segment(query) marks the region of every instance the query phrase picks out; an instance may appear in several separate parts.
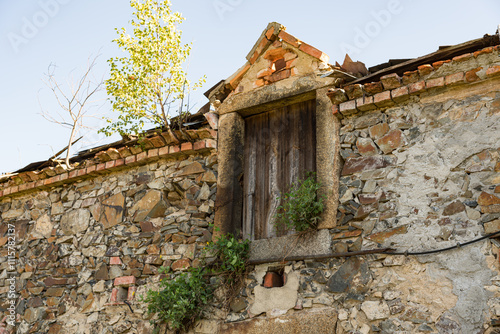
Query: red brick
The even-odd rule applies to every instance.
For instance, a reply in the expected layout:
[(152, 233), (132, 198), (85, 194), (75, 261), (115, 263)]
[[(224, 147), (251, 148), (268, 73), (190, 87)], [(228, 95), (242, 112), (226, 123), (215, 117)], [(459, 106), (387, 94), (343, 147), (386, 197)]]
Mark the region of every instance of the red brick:
[(444, 87), (444, 77), (437, 77), (439, 78), (430, 79), (426, 81), (426, 88), (428, 89), (435, 88)]
[(500, 66), (498, 65), (494, 66), (493, 66), (487, 69), (486, 74), (486, 76), (491, 77), (492, 77), (500, 75)]
[(152, 149), (147, 152), (147, 154), (148, 158), (154, 158), (158, 156), (158, 151), (160, 151), (156, 148), (154, 149)]
[(11, 192), (11, 188), (9, 187), (10, 188), (5, 188), (3, 191), (3, 195), (9, 195)]
[(403, 86), (395, 89), (391, 91), (391, 96), (394, 101), (398, 103), (407, 100), (409, 97), (409, 91), (407, 86)]
[(268, 49), (264, 55), (263, 57), (266, 59), (271, 60), (269, 61), (274, 62), (279, 59), (283, 59), (285, 54), (287, 53), (287, 50), (286, 50), (282, 48), (278, 48), (276, 49)]
[(35, 187), (40, 187), (44, 185), (43, 180), (38, 180), (37, 182), (36, 180)]
[(69, 176), (69, 178), (73, 178), (78, 176), (78, 170), (72, 170), (74, 171), (70, 171)]
[(60, 180), (62, 181), (68, 179), (69, 175), (68, 173), (64, 173), (60, 175)]
[(120, 257), (110, 257), (110, 265), (122, 265), (122, 261), (121, 261)]
[[(112, 291), (110, 298), (110, 303), (116, 303), (123, 302), (128, 296), (128, 291), (118, 288), (113, 288)], [(126, 296), (125, 294), (126, 292)]]
[(294, 68), (294, 67), (297, 63), (298, 58), (294, 58), (296, 59), (293, 59), (286, 61), (286, 68), (289, 69)]
[(447, 75), (445, 78), (445, 85), (449, 86), (464, 83), (464, 73), (462, 72), (458, 72), (458, 73)]
[(128, 291), (127, 300), (132, 301), (134, 298), (136, 291), (137, 287), (133, 286), (132, 286), (128, 288)]
[(273, 272), (267, 272), (264, 278), (264, 287), (269, 288), (278, 287), (282, 287), (283, 285), (283, 280), (282, 276), (277, 273)]
[(169, 147), (167, 146), (163, 146), (165, 147), (160, 148), (158, 152), (158, 155), (161, 156), (168, 155), (169, 153)]
[(55, 183), (60, 181), (60, 176), (58, 175), (56, 176), (54, 176), (49, 179), (50, 181), (50, 183)]
[(89, 174), (96, 171), (96, 165), (92, 165), (86, 168), (86, 173)]
[(229, 83), (234, 90), (238, 85), (241, 80), (250, 67), (251, 65), (252, 64), (247, 64), (234, 76), (233, 80), (232, 78)]
[(105, 169), (105, 164), (103, 163), (99, 163), (96, 168), (96, 171), (101, 171)]
[(418, 71), (420, 76), (424, 76), (430, 74), (434, 69), (430, 64), (426, 64), (424, 65), (418, 66)]
[(189, 142), (186, 142), (181, 144), (181, 151), (188, 151), (193, 149), (193, 144)]
[(115, 167), (123, 166), (125, 163), (125, 159), (119, 159), (115, 160)]
[(383, 91), (383, 86), (381, 82), (371, 82), (373, 83), (368, 83), (364, 84), (364, 91), (369, 94), (372, 95), (374, 95)]
[(126, 165), (129, 164), (136, 162), (136, 156), (134, 155), (130, 156), (127, 156), (125, 159), (125, 163)]
[(283, 30), (281, 30), (278, 36), (281, 39), (285, 42), (293, 46), (298, 48), (300, 44), (300, 41), (293, 36), (287, 33)]
[(492, 47), (487, 47), (480, 50), (479, 50), (473, 53), (474, 58), (475, 57), (479, 57), (477, 56), (484, 54), (492, 53), (494, 48)]
[(408, 71), (403, 73), (402, 82), (405, 85), (417, 82), (419, 79), (419, 75), (417, 70), (413, 71)]
[(4, 191), (2, 190), (0, 190), (0, 196), (1, 198), (4, 194)]
[(177, 153), (181, 151), (180, 145), (172, 145), (174, 146), (169, 146), (169, 154), (172, 154)]
[(276, 82), (290, 77), (291, 76), (291, 72), (289, 69), (286, 69), (273, 73), (270, 77), (269, 81), (272, 82)]
[(265, 35), (268, 40), (271, 40), (274, 34), (274, 26), (272, 26), (272, 27), (268, 29)]
[(254, 64), (257, 59), (258, 58), (260, 54), (259, 53), (255, 51), (251, 58), (249, 59), (248, 60), (250, 64)]
[(107, 169), (115, 167), (115, 161), (113, 160), (111, 161), (109, 161), (105, 163), (105, 168)]
[(255, 81), (253, 87), (254, 88), (258, 88), (264, 86), (266, 83), (266, 81), (262, 79), (259, 79)]
[(383, 107), (393, 105), (394, 103), (391, 99), (391, 95), (390, 91), (385, 91), (374, 95), (374, 102), (377, 107)]
[(461, 62), (466, 61), (472, 58), (473, 54), (471, 53), (467, 53), (462, 55), (454, 57), (451, 59), (455, 62)]
[(411, 95), (420, 93), (426, 90), (426, 88), (425, 81), (420, 81), (415, 83), (409, 84), (409, 92)]
[(439, 61), (432, 63), (433, 68), (436, 70), (438, 69), (446, 63), (450, 63), (452, 61), (450, 60), (446, 60), (442, 61)]
[(356, 102), (355, 100), (351, 100), (340, 104), (339, 107), (340, 112), (344, 115), (348, 115), (356, 113), (358, 111), (356, 107)]
[(147, 152), (142, 152), (136, 155), (136, 161), (138, 162), (147, 158)]
[(194, 150), (198, 150), (206, 148), (205, 147), (205, 141), (199, 141), (194, 143)]
[(321, 51), (306, 43), (302, 43), (299, 47), (299, 51), (300, 50), (310, 55), (311, 56), (316, 58), (326, 63), (330, 60), (329, 59), (328, 55), (327, 55)]
[(121, 276), (123, 277), (119, 277), (115, 278), (114, 283), (115, 286), (128, 286), (132, 285), (136, 283), (136, 277), (134, 276)]
[(82, 168), (84, 169), (79, 169), (77, 175), (80, 176), (84, 176), (86, 173), (86, 168)]
[(480, 80), (476, 73), (483, 69), (481, 68), (483, 67), (479, 67), (466, 72), (465, 76), (465, 80), (468, 82), (474, 82)]
[(497, 185), (494, 191), (496, 193), (500, 193), (500, 184), (498, 187)]
[(380, 80), (385, 90), (389, 90), (397, 88), (401, 86), (401, 80), (399, 76), (395, 73), (393, 73), (381, 77)]
[[(19, 186), (19, 190), (21, 191), (25, 191), (25, 190), (29, 189), (28, 186), (28, 184), (23, 184)], [(1, 194), (0, 197), (2, 196)]]
[(374, 99), (373, 96), (366, 96), (356, 99), (356, 106), (358, 110), (362, 111), (366, 111), (376, 109), (376, 107), (374, 103), (373, 104)]
[[(262, 51), (266, 49), (271, 43), (270, 41), (265, 38), (263, 38), (257, 47), (255, 51), (255, 53), (257, 54), (257, 58), (262, 52)], [(255, 57), (255, 54), (254, 55)]]

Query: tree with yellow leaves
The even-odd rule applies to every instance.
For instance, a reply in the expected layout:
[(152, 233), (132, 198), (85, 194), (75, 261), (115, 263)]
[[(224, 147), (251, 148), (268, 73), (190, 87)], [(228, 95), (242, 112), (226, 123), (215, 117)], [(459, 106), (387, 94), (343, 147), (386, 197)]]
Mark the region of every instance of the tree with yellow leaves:
[(172, 11), (170, 0), (131, 0), (130, 4), (135, 10), (133, 19), (130, 23), (133, 27), (132, 35), (128, 34), (125, 28), (117, 29), (118, 38), (114, 40), (121, 49), (129, 54), (125, 57), (117, 57), (109, 59), (110, 68), (110, 77), (106, 82), (106, 90), (111, 99), (113, 110), (119, 113), (118, 120), (107, 119), (109, 125), (99, 131), (108, 135), (118, 133), (123, 136), (131, 134), (139, 135), (146, 124), (162, 127), (167, 127), (170, 131), (169, 122), (170, 116), (175, 113), (181, 115), (188, 112), (184, 99), (191, 90), (200, 87), (206, 78), (202, 78), (192, 86), (187, 78), (187, 74), (183, 67), (191, 52), (191, 44), (183, 44), (181, 40), (182, 32), (178, 27), (184, 19), (180, 13)]

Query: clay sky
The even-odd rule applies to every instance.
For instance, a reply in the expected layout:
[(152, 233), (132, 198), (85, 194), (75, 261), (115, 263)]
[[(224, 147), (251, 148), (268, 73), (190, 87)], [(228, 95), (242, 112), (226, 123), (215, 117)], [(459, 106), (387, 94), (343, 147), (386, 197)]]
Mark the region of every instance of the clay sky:
[[(287, 32), (330, 55), (330, 63), (342, 62), (347, 50), (352, 59), (364, 62), (368, 67), (383, 63), (390, 59), (418, 57), (434, 51), (441, 45), (452, 45), (482, 37), (485, 33), (494, 34), (499, 24), (500, 2), (496, 0), (469, 1), (461, 0), (422, 1), (399, 0), (344, 1), (296, 0), (278, 1), (247, 0), (173, 0), (173, 8), (185, 16), (186, 20), (181, 26), (184, 41), (193, 43), (188, 75), (193, 82), (203, 75), (207, 75), (207, 82), (203, 88), (190, 96), (196, 110), (207, 102), (202, 93), (221, 80), (229, 76), (244, 64), (246, 55), (269, 22), (276, 21), (287, 27)], [(133, 12), (127, 0), (30, 0), (24, 1), (0, 0), (0, 148), (0, 173), (12, 172), (32, 162), (46, 160), (54, 153), (66, 146), (69, 130), (48, 122), (39, 115), (41, 107), (53, 113), (60, 111), (53, 96), (42, 81), (49, 65), (56, 64), (55, 76), (64, 84), (72, 75), (75, 79), (85, 68), (89, 56), (101, 54), (94, 72), (95, 77), (106, 79), (109, 73), (106, 59), (123, 54), (111, 41), (116, 37), (114, 28), (127, 26)], [(97, 117), (87, 123), (96, 129), (103, 126), (102, 116), (114, 116), (103, 92), (97, 107), (89, 112)], [(106, 138), (96, 135), (96, 130), (85, 130), (86, 137), (77, 145), (75, 151), (103, 144), (120, 138)]]

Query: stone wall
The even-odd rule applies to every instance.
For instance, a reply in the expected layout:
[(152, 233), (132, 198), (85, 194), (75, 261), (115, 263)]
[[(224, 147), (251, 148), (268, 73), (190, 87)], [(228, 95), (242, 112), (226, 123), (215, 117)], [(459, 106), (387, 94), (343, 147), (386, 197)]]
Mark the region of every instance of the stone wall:
[[(494, 238), (432, 255), (393, 255), (381, 254), (346, 256), (353, 252), (390, 247), (404, 254), (454, 246), (500, 230), (500, 62), (498, 46), (425, 65), (399, 75), (393, 72), (376, 82), (332, 88), (329, 95), (340, 130), (331, 135), (343, 161), (339, 169), (339, 188), (331, 190), (339, 199), (336, 221), (328, 220), (328, 228), (309, 234), (252, 242), (253, 259), (301, 254), (302, 259), (249, 266), (249, 271), (228, 312), (211, 307), (191, 332), (200, 333), (404, 333), (497, 333), (500, 315), (499, 243)], [(151, 333), (145, 306), (137, 298), (164, 278), (173, 278), (158, 274), (159, 265), (170, 266), (176, 274), (199, 264), (200, 249), (212, 238), (218, 171), (231, 172), (218, 166), (214, 131), (205, 129), (189, 133), (193, 142), (175, 143), (161, 135), (149, 138), (143, 146), (104, 150), (69, 172), (55, 168), (27, 172), (11, 177), (0, 187), (1, 241), (0, 288), (2, 324), (7, 324), (12, 299), (19, 333)], [(234, 140), (220, 141), (225, 150), (234, 150)], [(263, 95), (274, 87), (271, 83), (258, 89)], [(315, 259), (309, 255), (321, 256), (328, 252), (330, 257)], [(17, 298), (9, 297), (11, 291), (17, 291)]]
[[(341, 253), (389, 247), (402, 252), (416, 252), (450, 247), (500, 230), (500, 60), (498, 46), (423, 66), (402, 75), (392, 74), (381, 78), (380, 82), (352, 85), (331, 90), (329, 94), (335, 105), (334, 111), (341, 121), (339, 137), (343, 162), (340, 179), (337, 227), (309, 237), (287, 237), (282, 240), (253, 242), (254, 253), (265, 258), (262, 249), (274, 249), (266, 257), (285, 257), (296, 246), (299, 254), (307, 253), (307, 245), (315, 245), (308, 253)], [(477, 243), (433, 255), (412, 256), (368, 255), (317, 260), (309, 259), (257, 265), (248, 276), (247, 285), (233, 305), (227, 321), (241, 321), (223, 326), (223, 332), (237, 333), (241, 328), (256, 333), (261, 326), (258, 319), (292, 324), (296, 315), (331, 310), (329, 327), (311, 326), (306, 333), (493, 333), (498, 332), (500, 285), (498, 278), (498, 241), (484, 240)], [(273, 285), (273, 278), (281, 269), (285, 278), (285, 286)], [(271, 288), (263, 288), (269, 276)], [(297, 324), (291, 332), (301, 332)], [(271, 327), (280, 332), (278, 325)]]
[[(101, 170), (101, 174), (82, 173), (64, 182), (51, 187), (0, 199), (1, 224), (0, 229), (1, 254), (0, 259), (0, 319), (9, 332), (12, 326), (8, 326), (11, 302), (14, 302), (18, 333), (151, 333), (151, 329), (144, 304), (139, 302), (139, 297), (167, 276), (158, 274), (159, 266), (171, 266), (174, 275), (200, 263), (198, 257), (200, 250), (211, 238), (216, 188), (217, 157), (213, 148), (196, 148), (190, 143), (189, 149), (168, 154), (158, 156), (158, 147), (155, 155), (145, 148), (146, 157), (129, 165)], [(17, 296), (8, 296), (13, 289)], [(129, 309), (125, 301), (130, 303), (133, 313)], [(8, 256), (12, 249), (13, 260)]]

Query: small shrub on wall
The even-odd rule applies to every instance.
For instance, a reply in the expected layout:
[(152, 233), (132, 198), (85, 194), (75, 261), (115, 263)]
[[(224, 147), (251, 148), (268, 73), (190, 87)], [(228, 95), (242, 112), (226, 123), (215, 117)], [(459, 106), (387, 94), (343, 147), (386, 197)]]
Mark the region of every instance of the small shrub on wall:
[(275, 225), (277, 229), (293, 229), (298, 232), (302, 232), (307, 230), (316, 228), (320, 220), (320, 216), (324, 209), (322, 196), (316, 195), (321, 186), (316, 180), (316, 173), (308, 173), (307, 177), (292, 184), (290, 191), (281, 196), (282, 204), (278, 208), (277, 214), (275, 216)]
[[(209, 263), (205, 262), (200, 268), (190, 268), (188, 272), (181, 274), (172, 280), (165, 279), (161, 281), (159, 291), (149, 290), (142, 300), (148, 304), (148, 314), (157, 316), (158, 320), (152, 323), (167, 323), (172, 330), (186, 330), (200, 318), (205, 307), (214, 301), (214, 293), (217, 287), (221, 285), (232, 287), (243, 278), (249, 253), (249, 240), (239, 241), (231, 234), (221, 236), (216, 242), (209, 242), (205, 248), (205, 258), (216, 258)], [(218, 277), (216, 285), (210, 283), (210, 277)], [(162, 268), (163, 272), (169, 269)]]

